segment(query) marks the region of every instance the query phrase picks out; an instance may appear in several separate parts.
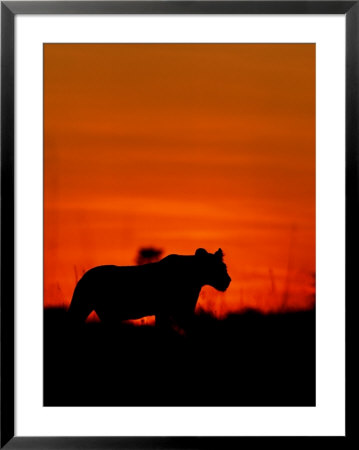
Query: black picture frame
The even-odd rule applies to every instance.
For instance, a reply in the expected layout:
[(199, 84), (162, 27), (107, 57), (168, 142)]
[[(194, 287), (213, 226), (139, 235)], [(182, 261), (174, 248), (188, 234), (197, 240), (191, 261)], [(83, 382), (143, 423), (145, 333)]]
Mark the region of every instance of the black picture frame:
[(345, 15), (346, 23), (346, 218), (346, 413), (346, 437), (334, 437), (340, 446), (353, 442), (355, 431), (351, 406), (353, 399), (353, 353), (354, 331), (353, 320), (354, 303), (359, 293), (356, 272), (356, 257), (359, 247), (358, 180), (359, 145), (359, 1), (280, 1), (92, 1), (5, 1), (1, 2), (1, 207), (1, 435), (0, 446), (11, 449), (29, 448), (34, 449), (81, 448), (85, 449), (146, 448), (229, 448), (256, 443), (264, 444), (264, 440), (270, 439), (272, 444), (287, 447), (295, 438), (301, 441), (300, 445), (309, 440), (323, 440), (328, 438), (318, 437), (187, 437), (27, 437), (14, 435), (14, 263), (14, 91), (14, 48), (15, 17), (19, 14), (295, 14), (336, 14)]

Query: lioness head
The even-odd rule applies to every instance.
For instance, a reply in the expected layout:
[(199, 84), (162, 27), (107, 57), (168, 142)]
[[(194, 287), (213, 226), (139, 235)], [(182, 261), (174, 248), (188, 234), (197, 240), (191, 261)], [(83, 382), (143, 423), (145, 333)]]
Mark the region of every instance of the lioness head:
[(209, 253), (203, 248), (198, 248), (195, 253), (196, 258), (198, 258), (200, 275), (203, 282), (203, 284), (209, 285), (220, 291), (224, 292), (228, 287), (231, 281), (231, 279), (228, 274), (226, 265), (223, 261), (223, 251), (220, 249), (213, 254)]

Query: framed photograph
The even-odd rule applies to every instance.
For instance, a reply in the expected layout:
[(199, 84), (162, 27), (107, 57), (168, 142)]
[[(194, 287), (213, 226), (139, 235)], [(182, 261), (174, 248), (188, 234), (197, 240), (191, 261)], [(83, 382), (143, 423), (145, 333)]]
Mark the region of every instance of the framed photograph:
[(345, 442), (353, 433), (350, 410), (352, 329), (352, 301), (358, 293), (354, 256), (358, 250), (358, 207), (357, 174), (359, 86), (358, 59), (359, 2), (330, 1), (276, 2), (209, 1), (5, 2), (1, 2), (1, 448), (178, 448), (231, 447), (251, 439), (334, 437)]

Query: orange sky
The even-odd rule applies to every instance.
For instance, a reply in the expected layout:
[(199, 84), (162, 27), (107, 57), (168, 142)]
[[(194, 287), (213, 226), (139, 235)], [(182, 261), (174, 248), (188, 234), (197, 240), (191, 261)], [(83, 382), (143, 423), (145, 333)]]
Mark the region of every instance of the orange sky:
[(315, 250), (315, 45), (281, 44), (45, 44), (44, 52), (44, 306), (68, 306), (77, 280), (85, 270), (100, 264), (133, 265), (140, 246), (161, 247), (165, 253), (193, 254), (199, 246), (212, 252), (222, 247), (232, 283), (225, 295), (205, 287), (199, 304), (220, 316), (248, 307), (271, 311), (312, 307), (314, 298)]

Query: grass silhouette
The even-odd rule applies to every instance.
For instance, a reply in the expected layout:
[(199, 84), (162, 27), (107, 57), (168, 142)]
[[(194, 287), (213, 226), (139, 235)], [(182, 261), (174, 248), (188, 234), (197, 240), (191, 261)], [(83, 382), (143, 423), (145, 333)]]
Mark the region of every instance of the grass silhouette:
[(221, 320), (203, 312), (195, 316), (191, 332), (185, 337), (176, 334), (164, 336), (153, 326), (136, 326), (130, 323), (125, 323), (115, 329), (106, 329), (102, 323), (89, 322), (74, 330), (67, 327), (65, 309), (44, 309), (44, 406), (315, 406), (315, 310), (278, 314), (261, 314), (251, 309), (241, 314), (233, 314)]

